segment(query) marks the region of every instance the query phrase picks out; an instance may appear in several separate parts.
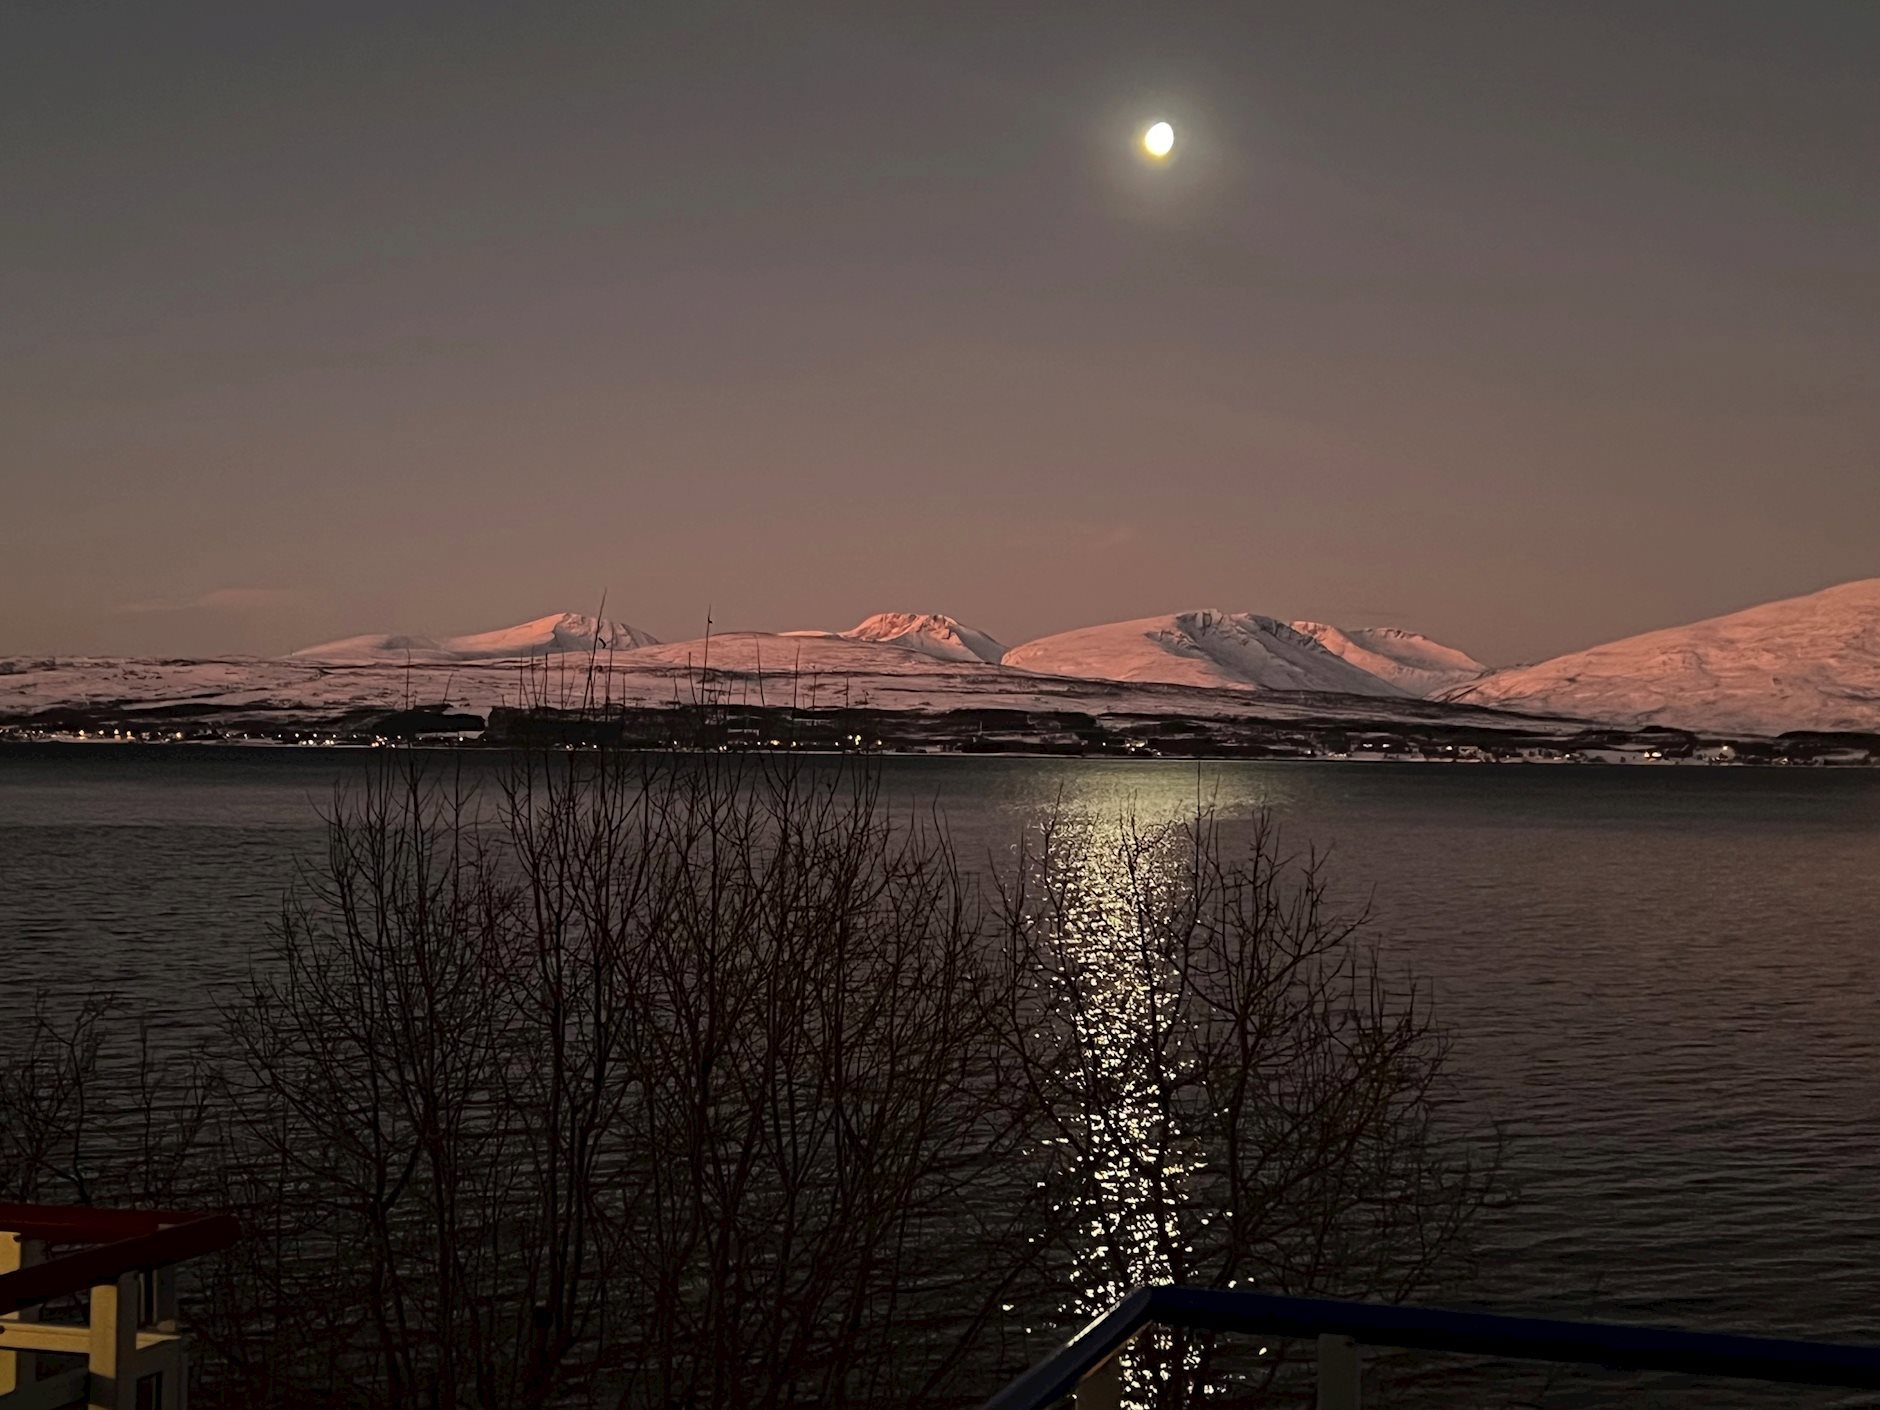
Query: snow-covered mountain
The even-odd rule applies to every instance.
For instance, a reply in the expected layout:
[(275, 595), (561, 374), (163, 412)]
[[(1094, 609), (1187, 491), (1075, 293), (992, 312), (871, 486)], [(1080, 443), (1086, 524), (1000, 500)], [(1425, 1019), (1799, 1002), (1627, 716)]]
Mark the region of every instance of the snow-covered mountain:
[[(1150, 681), (1128, 683), (1037, 674), (976, 661), (944, 661), (830, 634), (788, 637), (762, 633), (729, 633), (603, 655), (591, 684), (579, 658), (570, 659), (570, 680), (555, 672), (535, 679), (549, 704), (566, 687), (569, 703), (594, 701), (656, 710), (706, 699), (737, 707), (792, 707), (809, 716), (845, 706), (913, 715), (969, 710), (1042, 718), (1014, 729), (1067, 743), (1056, 714), (1087, 715), (1119, 726), (1158, 728), (1172, 716), (1234, 731), (1261, 724), (1284, 728), (1445, 729), (1503, 732), (1514, 747), (1571, 737), (1582, 727), (1574, 721), (1533, 720), (1439, 702), (1246, 689), (1196, 689)], [(513, 659), (354, 660), (224, 658), (192, 661), (118, 658), (0, 658), (0, 727), (170, 729), (174, 723), (267, 735), (304, 728), (357, 730), (362, 716), (411, 706), (489, 716), (498, 707), (530, 703)]]
[(578, 613), (563, 613), (538, 618), (515, 626), (479, 633), (439, 638), (419, 635), (375, 634), (356, 636), (304, 648), (293, 653), (294, 657), (341, 661), (464, 661), (502, 659), (573, 652), (622, 651), (658, 643), (655, 637), (625, 623)]
[(1297, 690), (1394, 697), (1413, 693), (1337, 656), (1312, 636), (1275, 619), (1255, 614), (1202, 610), (1088, 627), (1035, 640), (1005, 653), (1004, 665), (1044, 674), (1124, 681), (1143, 681), (1260, 691)]
[(998, 664), (1005, 654), (1005, 647), (987, 634), (967, 626), (946, 615), (885, 612), (872, 615), (851, 629), (833, 634), (844, 639), (902, 648), (939, 660), (978, 662)]
[(1444, 699), (1540, 714), (1566, 714), (1626, 725), (1658, 724), (1768, 736), (1789, 731), (1880, 731), (1880, 579), (1868, 579), (1682, 626), (1646, 633), (1537, 664), (1503, 671), (1447, 694)]
[(1397, 628), (1340, 628), (1316, 622), (1294, 621), (1293, 628), (1315, 639), (1331, 653), (1410, 694), (1428, 698), (1486, 676), (1490, 669), (1467, 654), (1418, 633)]
[[(1632, 727), (1657, 723), (1743, 737), (1804, 731), (1880, 733), (1880, 582), (1880, 577), (1646, 634), (1528, 666), (1488, 673), (1468, 654), (1395, 628), (1342, 629), (1306, 620), (1289, 624), (1256, 614), (1198, 611), (1099, 625), (1042, 638), (1005, 652), (989, 635), (940, 615), (884, 612), (844, 632), (718, 633), (711, 640), (663, 644), (628, 624), (567, 612), (499, 630), (458, 636), (364, 635), (308, 647), (276, 662), (226, 658), (181, 663), (111, 658), (0, 660), (0, 716), (112, 702), (126, 710), (194, 702), (220, 710), (289, 706), (310, 711), (356, 708), (411, 696), (413, 670), (457, 706), (483, 710), (513, 695), (516, 657), (600, 652), (609, 697), (667, 703), (682, 697), (710, 663), (713, 689), (765, 701), (776, 691), (826, 704), (838, 676), (842, 700), (892, 709), (952, 708), (966, 702), (1077, 701), (1092, 712), (1118, 709), (1232, 714), (1241, 709), (1291, 715), (1357, 710), (1477, 708)], [(1375, 705), (1333, 704), (1287, 691), (1374, 697)]]

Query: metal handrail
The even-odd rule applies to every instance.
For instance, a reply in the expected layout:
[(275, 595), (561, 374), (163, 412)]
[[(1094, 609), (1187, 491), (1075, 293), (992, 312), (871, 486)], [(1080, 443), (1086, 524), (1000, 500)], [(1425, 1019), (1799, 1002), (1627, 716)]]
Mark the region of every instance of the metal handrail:
[(1042, 1410), (1065, 1399), (1150, 1324), (1188, 1330), (1260, 1334), (1277, 1338), (1346, 1338), (1358, 1345), (1406, 1348), (1530, 1360), (1591, 1364), (1614, 1369), (1685, 1373), (1791, 1384), (1880, 1389), (1880, 1348), (1613, 1323), (1571, 1321), (1178, 1286), (1141, 1288), (1083, 1329), (1064, 1347), (985, 1402), (984, 1410)]

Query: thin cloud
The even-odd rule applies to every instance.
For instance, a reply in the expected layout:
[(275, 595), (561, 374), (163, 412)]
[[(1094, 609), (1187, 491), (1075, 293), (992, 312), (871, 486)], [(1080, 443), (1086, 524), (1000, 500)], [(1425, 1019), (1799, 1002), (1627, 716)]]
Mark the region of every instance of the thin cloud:
[(124, 604), (115, 610), (123, 614), (138, 615), (200, 611), (213, 612), (250, 612), (286, 605), (299, 600), (300, 594), (290, 589), (236, 586), (213, 589), (191, 598), (153, 600)]

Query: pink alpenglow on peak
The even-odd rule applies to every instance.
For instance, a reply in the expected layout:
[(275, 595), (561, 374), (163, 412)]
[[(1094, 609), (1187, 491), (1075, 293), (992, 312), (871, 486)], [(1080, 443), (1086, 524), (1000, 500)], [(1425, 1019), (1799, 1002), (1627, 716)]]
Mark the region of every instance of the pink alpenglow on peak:
[(620, 652), (658, 643), (655, 637), (625, 623), (578, 613), (562, 613), (539, 618), (515, 626), (479, 633), (445, 637), (392, 634), (356, 636), (301, 649), (294, 657), (344, 661), (411, 660), (415, 661), (488, 660), (570, 653)]
[(834, 634), (844, 639), (902, 648), (939, 660), (998, 664), (1005, 654), (1005, 648), (988, 634), (966, 626), (946, 615), (885, 612), (872, 615), (851, 629)]
[(1411, 694), (1428, 698), (1486, 676), (1490, 669), (1462, 651), (1437, 642), (1422, 634), (1398, 628), (1340, 628), (1316, 622), (1294, 621), (1294, 629), (1315, 639), (1332, 654)]
[(1313, 637), (1269, 616), (1201, 610), (1089, 627), (1038, 639), (1005, 653), (1004, 665), (1042, 674), (1263, 691), (1306, 691), (1401, 698), (1413, 693), (1339, 657)]
[(1880, 579), (1866, 579), (1680, 626), (1648, 632), (1532, 665), (1505, 670), (1445, 695), (1451, 701), (1538, 714), (1564, 713), (1625, 726), (1657, 725), (1768, 736), (1790, 731), (1880, 732)]

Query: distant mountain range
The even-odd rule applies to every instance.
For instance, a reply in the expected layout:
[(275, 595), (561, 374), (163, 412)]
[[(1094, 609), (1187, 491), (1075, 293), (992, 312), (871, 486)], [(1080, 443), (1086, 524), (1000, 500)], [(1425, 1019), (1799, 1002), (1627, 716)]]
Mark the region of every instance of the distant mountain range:
[[(879, 613), (844, 631), (716, 634), (710, 649), (714, 663), (750, 659), (766, 669), (904, 673), (908, 657), (997, 667), (1044, 676), (1268, 693), (1297, 692), (1441, 701), (1634, 727), (1653, 724), (1769, 735), (1793, 731), (1880, 731), (1880, 578), (1848, 584), (1684, 626), (1655, 631), (1533, 665), (1494, 671), (1457, 649), (1400, 628), (1349, 628), (1220, 610), (1199, 610), (1080, 628), (1006, 649), (990, 635), (940, 614)], [(705, 641), (666, 644), (626, 623), (567, 612), (497, 631), (452, 637), (366, 635), (306, 648), (295, 658), (350, 663), (480, 661), (570, 652), (680, 664), (706, 660)]]
[(431, 662), (505, 659), (571, 652), (620, 651), (658, 644), (657, 638), (622, 622), (575, 613), (562, 613), (534, 619), (517, 626), (474, 634), (438, 638), (420, 635), (372, 634), (350, 637), (294, 651), (293, 657), (340, 661), (414, 661)]

